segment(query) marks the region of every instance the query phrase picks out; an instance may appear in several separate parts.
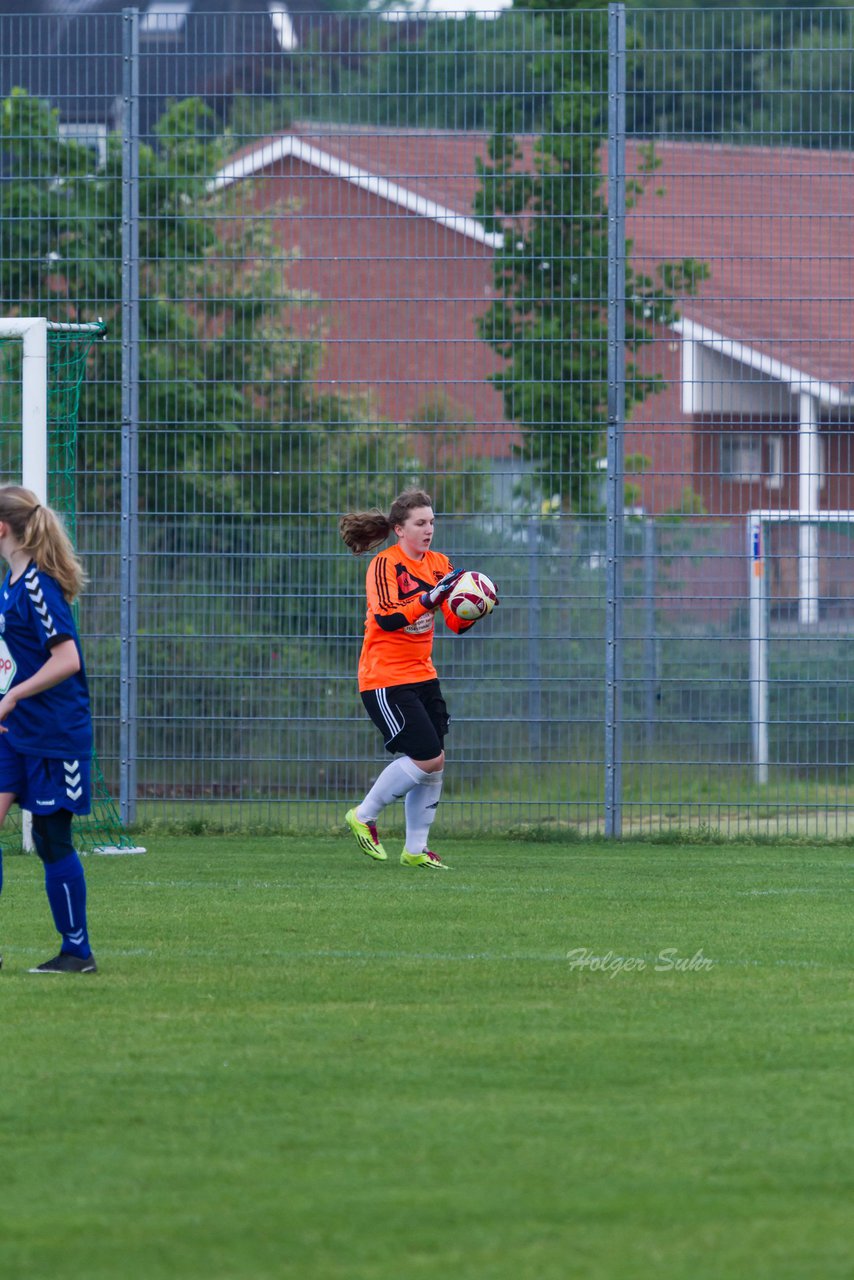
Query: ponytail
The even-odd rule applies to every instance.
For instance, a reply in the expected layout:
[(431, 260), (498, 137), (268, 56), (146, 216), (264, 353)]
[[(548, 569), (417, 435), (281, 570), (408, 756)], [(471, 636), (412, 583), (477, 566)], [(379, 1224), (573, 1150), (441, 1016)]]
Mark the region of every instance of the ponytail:
[(59, 516), (52, 508), (40, 504), (34, 492), (20, 486), (0, 486), (0, 520), (8, 524), (13, 535), (40, 570), (57, 580), (67, 602), (72, 602), (83, 588), (87, 580), (85, 572)]
[(377, 509), (346, 514), (339, 521), (339, 529), (342, 539), (351, 551), (356, 555), (372, 550), (386, 540), (397, 526), (404, 523), (410, 511), (419, 507), (432, 507), (432, 499), (426, 492), (416, 489), (409, 489), (400, 494), (394, 501), (387, 516)]

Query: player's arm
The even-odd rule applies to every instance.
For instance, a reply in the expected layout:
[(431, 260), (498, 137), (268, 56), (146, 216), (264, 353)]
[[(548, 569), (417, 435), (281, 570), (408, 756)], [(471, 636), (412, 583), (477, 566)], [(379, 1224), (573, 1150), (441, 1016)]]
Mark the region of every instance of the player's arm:
[(382, 630), (392, 632), (402, 629), (429, 611), (422, 603), (418, 594), (405, 601), (400, 600), (397, 577), (392, 564), (388, 558), (379, 556), (369, 566), (366, 582), (367, 600), (368, 609)]
[(2, 723), (15, 708), (21, 700), (42, 693), (76, 674), (81, 668), (80, 657), (74, 640), (69, 637), (60, 637), (50, 650), (47, 660), (33, 675), (11, 688), (0, 701), (0, 732), (7, 732)]
[[(456, 634), (463, 634), (472, 628), (481, 618), (476, 618), (468, 620), (458, 617), (452, 610), (447, 602), (443, 602), (441, 606), (443, 616), (446, 624), (450, 630)], [(493, 607), (497, 606), (499, 602), (496, 594)], [(480, 617), (489, 615), (485, 614)]]
[(454, 634), (462, 634), (474, 627), (479, 619), (469, 620), (465, 620), (460, 618), (454, 614), (449, 605), (445, 602), (441, 607), (442, 615), (447, 626)]

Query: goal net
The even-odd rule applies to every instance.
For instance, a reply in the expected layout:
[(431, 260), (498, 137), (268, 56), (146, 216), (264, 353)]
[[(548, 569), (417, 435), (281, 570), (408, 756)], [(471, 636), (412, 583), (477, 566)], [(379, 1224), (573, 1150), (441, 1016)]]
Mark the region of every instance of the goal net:
[[(755, 510), (748, 513), (746, 530), (749, 571), (749, 668), (751, 753), (755, 782), (766, 784), (772, 760), (785, 760), (791, 764), (847, 765), (848, 742), (841, 743), (841, 734), (852, 717), (847, 703), (847, 655), (854, 632), (854, 510)], [(830, 741), (829, 727), (839, 725), (832, 751), (822, 749), (822, 739)], [(778, 705), (771, 703), (776, 690)]]
[[(78, 415), (81, 385), (85, 376), (88, 355), (94, 343), (106, 335), (103, 323), (77, 324), (51, 323), (42, 318), (0, 319), (0, 480), (5, 483), (21, 483), (62, 514), (69, 535), (76, 540), (77, 518), (76, 472)], [(75, 843), (81, 852), (120, 853), (141, 851), (123, 829), (117, 808), (109, 792), (97, 756), (92, 757), (92, 813), (75, 819)], [(22, 812), (19, 829), (24, 850), (31, 849), (30, 815)], [(12, 831), (18, 810), (14, 809), (7, 820)]]

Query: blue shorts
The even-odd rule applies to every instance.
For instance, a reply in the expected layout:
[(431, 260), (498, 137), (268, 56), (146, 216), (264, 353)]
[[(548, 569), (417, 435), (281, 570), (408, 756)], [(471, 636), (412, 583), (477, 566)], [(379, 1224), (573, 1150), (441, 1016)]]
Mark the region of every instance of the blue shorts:
[(76, 814), (88, 814), (91, 806), (91, 761), (90, 757), (67, 760), (25, 755), (13, 750), (6, 734), (0, 734), (0, 793), (12, 793), (20, 807), (35, 814), (50, 814), (63, 809)]

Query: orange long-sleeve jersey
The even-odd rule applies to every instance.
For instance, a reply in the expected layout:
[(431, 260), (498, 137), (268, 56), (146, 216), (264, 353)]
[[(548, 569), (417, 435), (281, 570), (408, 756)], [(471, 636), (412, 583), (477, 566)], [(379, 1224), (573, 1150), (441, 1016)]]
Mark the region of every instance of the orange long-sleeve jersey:
[[(434, 633), (434, 614), (420, 603), (420, 595), (433, 587), (453, 566), (445, 555), (429, 550), (420, 561), (410, 559), (397, 544), (380, 552), (372, 559), (366, 575), (367, 609), (364, 637), (358, 669), (359, 691), (431, 680), (437, 678), (432, 656)], [(458, 634), (474, 624), (458, 619), (444, 603), (440, 609), (449, 628)]]

